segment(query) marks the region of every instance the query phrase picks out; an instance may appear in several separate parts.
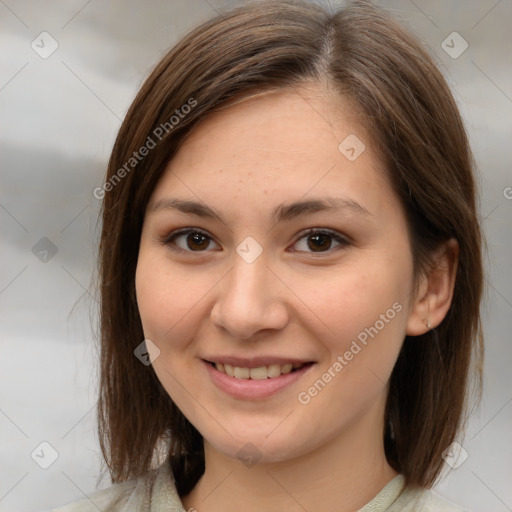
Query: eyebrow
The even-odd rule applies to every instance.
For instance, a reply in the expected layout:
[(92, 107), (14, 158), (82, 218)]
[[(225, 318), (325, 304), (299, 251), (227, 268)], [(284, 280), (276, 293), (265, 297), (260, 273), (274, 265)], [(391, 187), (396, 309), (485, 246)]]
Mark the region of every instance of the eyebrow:
[[(372, 214), (363, 206), (354, 200), (343, 197), (336, 198), (328, 197), (323, 198), (316, 198), (305, 201), (298, 201), (287, 204), (281, 204), (276, 207), (273, 212), (272, 217), (277, 223), (288, 221), (294, 218), (317, 212), (326, 211), (347, 210), (361, 216), (371, 216)], [(206, 204), (188, 200), (183, 200), (176, 198), (166, 198), (158, 201), (149, 207), (149, 211), (152, 212), (170, 209), (174, 209), (186, 214), (192, 214), (199, 217), (216, 219), (225, 224), (223, 217), (217, 212)]]

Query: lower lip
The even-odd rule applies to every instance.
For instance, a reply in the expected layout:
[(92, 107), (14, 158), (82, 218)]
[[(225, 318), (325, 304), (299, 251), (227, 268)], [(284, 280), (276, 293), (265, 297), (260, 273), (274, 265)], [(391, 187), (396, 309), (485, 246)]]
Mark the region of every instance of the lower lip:
[(243, 379), (232, 377), (218, 370), (211, 364), (203, 360), (210, 377), (214, 384), (223, 391), (235, 398), (246, 399), (257, 399), (270, 397), (299, 380), (303, 376), (310, 371), (314, 364), (313, 362), (303, 367), (287, 374), (283, 374), (279, 377), (269, 378), (263, 380)]

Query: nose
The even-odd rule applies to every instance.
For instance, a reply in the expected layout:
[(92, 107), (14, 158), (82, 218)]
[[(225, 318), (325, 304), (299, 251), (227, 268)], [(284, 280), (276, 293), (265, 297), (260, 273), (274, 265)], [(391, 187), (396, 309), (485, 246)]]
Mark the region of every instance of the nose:
[(212, 323), (219, 328), (226, 331), (233, 338), (245, 340), (250, 340), (254, 339), (264, 332), (283, 329), (289, 321), (289, 314), (286, 303), (286, 288), (283, 284), (267, 266), (266, 260), (262, 257), (251, 263), (247, 263), (236, 255), (235, 264), (216, 288), (218, 295), (210, 315)]

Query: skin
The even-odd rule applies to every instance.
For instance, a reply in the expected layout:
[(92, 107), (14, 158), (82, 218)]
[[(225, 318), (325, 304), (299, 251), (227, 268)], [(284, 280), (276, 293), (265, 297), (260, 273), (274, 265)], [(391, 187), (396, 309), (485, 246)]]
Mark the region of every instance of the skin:
[[(204, 438), (206, 471), (190, 494), (181, 498), (185, 508), (206, 512), (245, 510), (350, 512), (364, 506), (397, 474), (385, 460), (382, 435), (388, 380), (406, 334), (415, 336), (426, 332), (427, 319), (433, 328), (442, 321), (451, 303), (459, 247), (452, 239), (438, 255), (439, 269), (421, 279), (417, 296), (413, 296), (413, 265), (404, 212), (355, 109), (348, 99), (333, 95), (325, 84), (311, 83), (297, 89), (265, 93), (233, 105), (205, 119), (187, 139), (168, 166), (151, 196), (143, 225), (136, 277), (137, 298), (145, 335), (161, 350), (152, 365), (167, 393)], [(245, 357), (264, 355), (288, 356), (316, 362), (307, 375), (270, 398), (256, 400), (233, 399), (213, 384), (200, 358), (214, 354), (229, 354)], [(359, 333), (371, 326), (397, 302), (402, 308), (307, 405), (299, 402), (297, 395), (311, 387), (351, 345)], [(278, 204), (315, 198), (345, 196), (369, 210), (369, 216), (347, 209), (310, 213), (276, 224), (270, 216)], [(173, 197), (207, 204), (221, 215), (225, 222), (167, 208), (152, 209), (156, 203)], [(349, 134), (355, 134), (367, 147), (355, 161), (348, 160), (337, 147)], [(329, 229), (350, 240), (344, 246), (332, 238), (317, 243), (301, 233), (307, 228)], [(262, 254), (249, 264), (235, 250), (250, 235), (261, 245)], [(259, 460), (248, 468), (236, 454), (248, 442), (256, 446)], [(169, 235), (181, 228), (198, 228), (208, 236), (198, 241), (184, 235), (169, 244)]]

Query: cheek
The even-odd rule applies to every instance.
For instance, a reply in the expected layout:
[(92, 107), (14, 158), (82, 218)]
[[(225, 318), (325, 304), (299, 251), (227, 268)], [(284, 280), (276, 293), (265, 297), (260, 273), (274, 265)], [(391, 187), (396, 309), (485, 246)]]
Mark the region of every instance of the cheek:
[(329, 327), (329, 334), (322, 336), (321, 341), (327, 353), (315, 377), (305, 382), (300, 398), (303, 404), (308, 401), (322, 412), (324, 424), (329, 425), (335, 430), (339, 424), (362, 413), (386, 393), (386, 385), (399, 353), (405, 334), (406, 308), (402, 301), (403, 285), (388, 268), (380, 266), (371, 270), (366, 265), (366, 273), (359, 273), (354, 269), (346, 274), (334, 273), (329, 292), (317, 293), (316, 305), (311, 308), (320, 312), (321, 321)]
[(327, 406), (330, 399), (346, 405), (352, 403), (353, 407), (360, 407), (359, 401), (365, 397), (369, 399), (382, 390), (394, 366), (404, 338), (407, 318), (405, 298), (408, 292), (407, 267), (408, 263), (406, 259), (393, 262), (382, 257), (371, 260), (362, 258), (352, 265), (347, 265), (338, 271), (332, 272), (328, 287), (320, 289), (303, 282), (297, 294), (312, 299), (308, 303), (328, 330), (321, 338), (328, 355), (324, 360), (320, 370), (325, 377), (325, 382), (333, 382), (332, 391), (336, 390), (334, 397), (328, 392), (319, 400)]
[(164, 255), (141, 251), (136, 272), (136, 287), (137, 301), (145, 337), (150, 339), (159, 347), (162, 358), (156, 362), (162, 364), (162, 360), (167, 360), (172, 366), (177, 361), (190, 355), (187, 351), (194, 333), (199, 328), (200, 322), (205, 316), (204, 305), (207, 301), (205, 296), (214, 284), (215, 280), (212, 275), (204, 272), (198, 277), (199, 271), (183, 270), (176, 265), (172, 266)]
[(339, 268), (330, 273), (329, 278), (321, 281), (328, 284), (319, 286), (320, 279), (314, 276), (309, 280), (304, 278), (296, 283), (294, 290), (299, 297), (307, 298), (306, 305), (316, 316), (320, 325), (324, 325), (323, 331), (328, 333), (327, 339), (331, 339), (333, 344), (341, 344), (338, 348), (342, 348), (366, 328), (378, 323), (377, 327), (381, 328), (381, 315), (385, 315), (385, 320), (398, 318), (396, 305), (394, 310), (392, 305), (397, 302), (401, 304), (406, 288), (402, 279), (397, 276), (394, 270), (381, 261), (370, 264), (361, 260), (358, 264)]
[(145, 338), (150, 340), (159, 348), (158, 356), (152, 360), (153, 369), (168, 394), (181, 409), (187, 409), (187, 394), (182, 391), (187, 375), (192, 369), (193, 358), (188, 351), (191, 331), (197, 323), (194, 318), (200, 297), (198, 288), (191, 286), (185, 275), (177, 270), (170, 270), (168, 261), (160, 256), (142, 250), (138, 260), (135, 283), (138, 307)]

